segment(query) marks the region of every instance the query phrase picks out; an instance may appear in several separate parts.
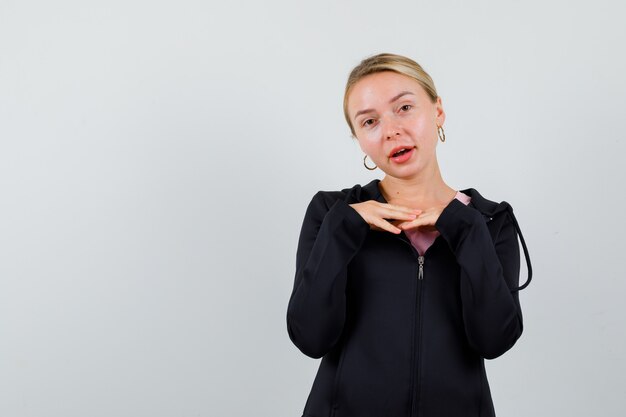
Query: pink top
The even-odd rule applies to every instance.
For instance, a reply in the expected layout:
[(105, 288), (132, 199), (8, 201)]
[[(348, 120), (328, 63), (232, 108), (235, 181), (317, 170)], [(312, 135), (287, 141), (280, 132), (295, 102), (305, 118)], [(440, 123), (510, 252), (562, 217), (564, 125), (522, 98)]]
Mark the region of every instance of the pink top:
[[(420, 255), (423, 255), (426, 251), (434, 242), (440, 233), (436, 230), (430, 231), (420, 231), (418, 227), (414, 229), (403, 231), (407, 236)], [(454, 198), (460, 201), (466, 205), (468, 205), (471, 199), (469, 196), (459, 191), (458, 190)]]

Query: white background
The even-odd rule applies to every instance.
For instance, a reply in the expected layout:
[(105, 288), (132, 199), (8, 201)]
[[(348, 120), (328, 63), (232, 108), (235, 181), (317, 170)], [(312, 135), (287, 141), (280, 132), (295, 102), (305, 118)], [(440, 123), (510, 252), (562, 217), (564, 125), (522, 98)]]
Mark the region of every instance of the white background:
[(350, 69), (366, 56), (381, 52), (403, 53), (421, 63), (434, 79), (446, 111), (446, 142), (438, 147), (443, 177), (454, 188), (476, 187), (487, 198), (511, 202), (531, 250), (536, 279), (521, 295), (526, 331), (513, 349), (487, 366), (498, 416), (623, 416), (626, 383), (624, 324), (624, 143), (626, 8), (620, 1), (325, 1), (241, 1), (237, 2), (117, 0), (101, 1), (0, 1), (0, 415), (4, 417), (193, 416), (300, 416), (319, 362), (302, 355), (289, 341), (284, 317), (293, 282), (296, 243), (305, 208), (315, 192), (365, 184), (381, 172), (369, 173), (344, 121), (341, 107), (344, 84)]

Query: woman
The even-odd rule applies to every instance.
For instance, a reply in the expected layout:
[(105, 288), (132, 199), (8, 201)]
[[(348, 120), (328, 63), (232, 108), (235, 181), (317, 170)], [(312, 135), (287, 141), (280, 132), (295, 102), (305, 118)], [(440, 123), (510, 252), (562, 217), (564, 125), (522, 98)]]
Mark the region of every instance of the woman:
[[(522, 333), (522, 315), (517, 292), (530, 282), (531, 269), (524, 241), (510, 206), (504, 202), (498, 204), (483, 197), (473, 188), (457, 191), (443, 181), (436, 157), (436, 143), (445, 141), (443, 106), (430, 76), (415, 62), (399, 55), (381, 54), (363, 60), (349, 75), (344, 97), (344, 113), (351, 130), (365, 154), (364, 163), (368, 169), (380, 168), (385, 174), (383, 179), (335, 192), (318, 192), (309, 204), (302, 227), (297, 253), (295, 282), (287, 313), (288, 333), (294, 344), (305, 354), (314, 358), (323, 357), (303, 414), (310, 417), (495, 416), (483, 360), (498, 357), (511, 348)], [(518, 232), (525, 252), (529, 274), (526, 284), (518, 288), (520, 264)]]

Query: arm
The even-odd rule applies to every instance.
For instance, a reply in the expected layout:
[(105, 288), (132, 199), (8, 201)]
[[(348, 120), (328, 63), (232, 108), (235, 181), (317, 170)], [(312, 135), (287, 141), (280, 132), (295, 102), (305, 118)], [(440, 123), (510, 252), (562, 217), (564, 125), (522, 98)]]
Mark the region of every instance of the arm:
[(321, 357), (333, 347), (342, 333), (346, 312), (346, 298), (347, 266), (365, 239), (369, 226), (357, 212), (344, 201), (340, 199), (329, 203), (321, 191), (314, 196), (307, 209), (300, 234), (296, 258), (296, 272), (294, 286), (288, 305), (287, 316), (288, 333), (293, 343), (306, 355), (315, 358)]
[(455, 256), (461, 269), (460, 288), (466, 335), (471, 346), (485, 358), (492, 359), (501, 355), (512, 347), (523, 331), (522, 315), (517, 291), (511, 291), (519, 283), (520, 258), (518, 241), (514, 224), (507, 211), (499, 214), (506, 217), (495, 240), (491, 236), (485, 220), (478, 211), (454, 199), (442, 212), (436, 223), (437, 228), (448, 243)]

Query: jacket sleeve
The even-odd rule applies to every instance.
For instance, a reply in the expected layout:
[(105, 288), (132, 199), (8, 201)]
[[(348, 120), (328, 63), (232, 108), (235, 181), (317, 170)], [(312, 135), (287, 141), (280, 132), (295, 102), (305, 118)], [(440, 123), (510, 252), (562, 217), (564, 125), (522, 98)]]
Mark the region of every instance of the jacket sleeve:
[(347, 268), (350, 261), (360, 248), (370, 227), (356, 211), (340, 198), (334, 201), (330, 198), (330, 193), (318, 192), (313, 198), (307, 209), (301, 230), (296, 257), (296, 269), (295, 280), (287, 311), (287, 325), (290, 339), (306, 355), (315, 358), (320, 358), (332, 348), (341, 336), (346, 316), (346, 296)]
[(523, 328), (522, 314), (516, 289), (519, 281), (520, 263), (520, 255), (516, 229), (508, 211), (500, 212), (506, 217), (496, 238), (492, 239), (485, 220), (479, 211), (454, 199), (442, 212), (436, 223), (436, 227), (449, 245), (461, 269), (460, 280), (460, 292), (465, 330), (470, 345), (485, 358), (492, 359), (501, 355), (512, 347), (521, 335)]

